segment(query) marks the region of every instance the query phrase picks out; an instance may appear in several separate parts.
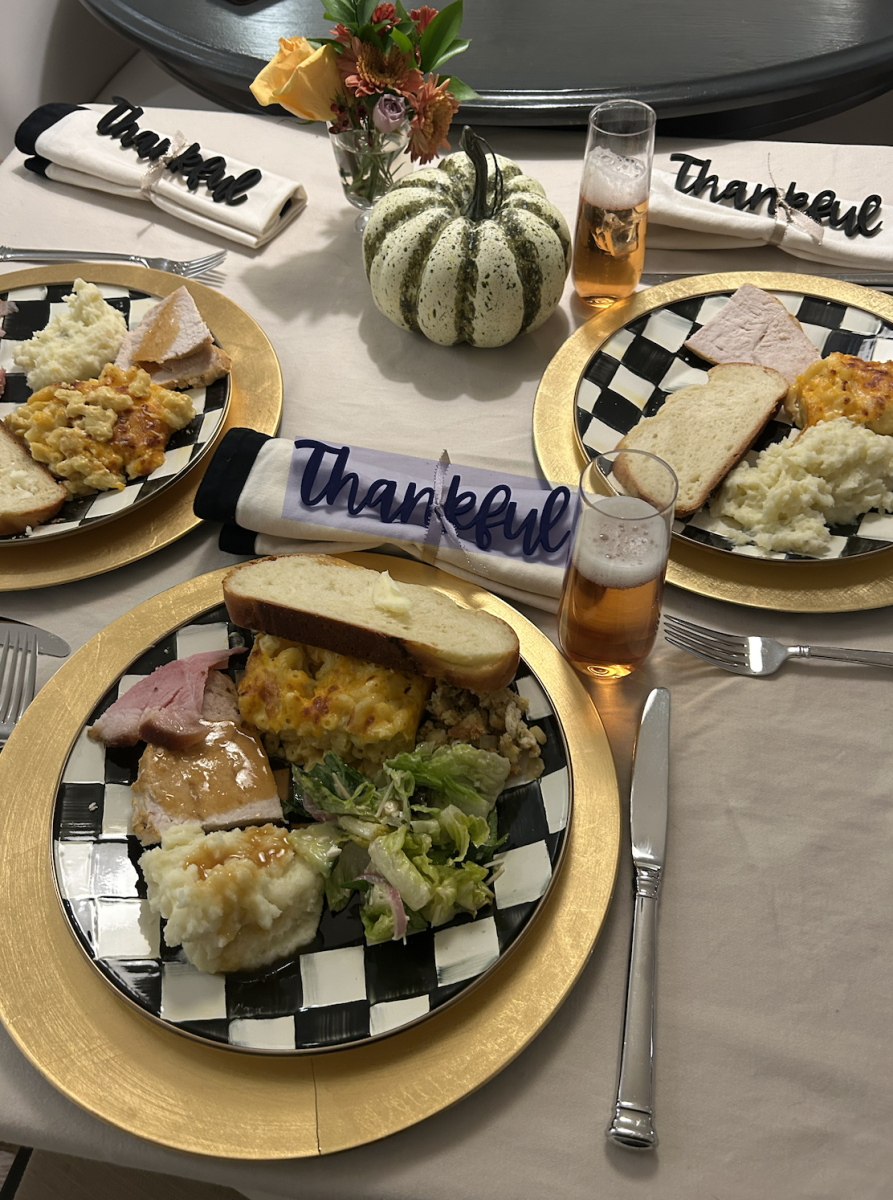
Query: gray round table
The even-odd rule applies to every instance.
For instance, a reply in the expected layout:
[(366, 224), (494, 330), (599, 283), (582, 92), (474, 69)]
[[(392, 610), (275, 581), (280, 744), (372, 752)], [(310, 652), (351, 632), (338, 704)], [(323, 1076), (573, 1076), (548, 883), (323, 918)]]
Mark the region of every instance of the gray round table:
[[(481, 101), (462, 105), (462, 119), (472, 123), (535, 126), (584, 125), (589, 108), (603, 99), (631, 95), (655, 107), (664, 136), (756, 138), (795, 127), (851, 108), (893, 88), (893, 6), (874, 0), (641, 0), (619, 6), (614, 0), (553, 0), (546, 6), (535, 0), (472, 0), (466, 6), (462, 35), (472, 39), (470, 50), (454, 62), (457, 74), (480, 93)], [(319, 0), (252, 0), (247, 5), (221, 0), (81, 0), (96, 16), (136, 43), (182, 83), (230, 110), (258, 112), (247, 85), (277, 50), (279, 35), (325, 36), (330, 25)]]

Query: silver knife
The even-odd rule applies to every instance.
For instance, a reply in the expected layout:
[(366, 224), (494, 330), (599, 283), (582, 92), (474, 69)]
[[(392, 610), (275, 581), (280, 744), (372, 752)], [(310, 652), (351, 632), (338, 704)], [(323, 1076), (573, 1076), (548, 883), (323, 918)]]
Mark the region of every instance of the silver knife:
[(39, 653), (57, 657), (67, 657), (70, 653), (70, 647), (62, 638), (48, 631), (33, 626), (29, 626), (25, 623), (7, 619), (0, 619), (0, 645), (3, 642), (6, 630), (10, 628), (18, 628), (24, 626), (36, 629), (38, 649)]
[[(878, 289), (893, 288), (893, 272), (879, 273), (865, 270), (846, 273), (837, 273), (815, 276), (819, 278), (857, 284)], [(715, 271), (703, 272), (693, 271), (689, 269), (649, 273), (643, 273), (640, 278), (641, 284), (648, 287), (688, 277), (696, 278), (703, 274), (725, 273)]]
[(630, 808), (632, 854), (635, 871), (635, 902), (620, 1070), (614, 1118), (606, 1131), (607, 1138), (632, 1149), (652, 1149), (659, 1143), (653, 1124), (653, 1043), (655, 962), (658, 896), (665, 859), (668, 800), (670, 694), (666, 688), (656, 688), (646, 699), (635, 743)]

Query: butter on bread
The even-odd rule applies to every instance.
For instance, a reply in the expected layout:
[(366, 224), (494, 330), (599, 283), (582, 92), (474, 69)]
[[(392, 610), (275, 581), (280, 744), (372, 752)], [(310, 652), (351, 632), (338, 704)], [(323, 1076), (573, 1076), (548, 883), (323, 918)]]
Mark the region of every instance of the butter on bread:
[(325, 555), (296, 554), (267, 557), (234, 567), (223, 580), (224, 599), (231, 620), (242, 627), (330, 650), (395, 670), (431, 677), (480, 692), (493, 691), (510, 683), (517, 669), (520, 653), (517, 635), (505, 621), (483, 611), (464, 608), (433, 588), (400, 582), (399, 589), (408, 601), (408, 612), (394, 613), (375, 601), (380, 573)]
[[(685, 387), (670, 395), (655, 415), (641, 420), (619, 443), (617, 449), (641, 450), (657, 456), (674, 469), (679, 485), (675, 514), (678, 519), (691, 515), (704, 504), (712, 491), (747, 452), (775, 412), (787, 391), (787, 382), (778, 371), (751, 364), (722, 364), (709, 369), (707, 384)], [(619, 462), (614, 470), (623, 486), (632, 487), (641, 498), (650, 500), (646, 470), (629, 467), (625, 470)]]
[(799, 323), (777, 298), (750, 284), (745, 284), (734, 293), (720, 311), (685, 342), (685, 347), (713, 364), (746, 363), (769, 367), (779, 372), (790, 384), (812, 363), (820, 358), (819, 352), (803, 331)]
[(231, 359), (213, 341), (212, 333), (201, 317), (191, 295), (185, 286), (181, 286), (151, 309), (136, 328), (127, 333), (115, 364), (124, 367), (136, 365), (147, 371), (155, 384), (171, 388), (186, 388), (209, 384), (231, 370)]

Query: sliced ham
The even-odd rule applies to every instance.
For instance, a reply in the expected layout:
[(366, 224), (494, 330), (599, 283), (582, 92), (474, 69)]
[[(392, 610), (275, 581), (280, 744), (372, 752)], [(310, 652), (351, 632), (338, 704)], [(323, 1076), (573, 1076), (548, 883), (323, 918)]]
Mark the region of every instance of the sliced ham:
[(126, 692), (96, 721), (89, 731), (89, 737), (113, 747), (135, 745), (142, 740), (172, 750), (181, 750), (199, 744), (205, 737), (207, 728), (201, 719), (208, 675), (212, 669), (225, 666), (233, 654), (245, 652), (243, 647), (229, 650), (199, 653), (163, 665)]
[(0, 300), (0, 338), (5, 337), (5, 330), (3, 327), (3, 319), (7, 315), (18, 311), (17, 305), (11, 301)]

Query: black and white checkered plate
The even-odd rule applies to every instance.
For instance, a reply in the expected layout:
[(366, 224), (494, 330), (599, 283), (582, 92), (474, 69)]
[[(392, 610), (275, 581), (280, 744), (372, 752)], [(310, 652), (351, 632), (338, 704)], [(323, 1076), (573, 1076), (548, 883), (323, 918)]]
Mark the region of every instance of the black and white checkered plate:
[[(689, 385), (706, 383), (709, 364), (683, 346), (692, 334), (719, 312), (733, 292), (722, 291), (673, 303), (643, 315), (613, 334), (590, 360), (578, 389), (576, 412), (577, 429), (588, 456), (615, 448), (620, 438), (642, 419), (655, 414), (670, 393)], [(772, 292), (799, 322), (822, 356), (838, 351), (877, 361), (893, 361), (893, 327), (869, 311), (802, 293)], [(873, 511), (857, 519), (852, 525), (831, 527), (831, 546), (822, 559), (852, 557), (874, 553), (893, 545), (893, 516)], [(676, 521), (673, 531), (682, 538), (734, 554), (758, 558), (803, 560), (810, 556), (766, 552), (753, 545), (737, 546), (718, 532), (718, 524), (706, 506), (684, 521)], [(747, 457), (752, 464), (764, 447), (787, 436), (791, 428), (782, 414), (768, 426)]]
[[(74, 498), (64, 504), (56, 518), (25, 533), (3, 537), (3, 542), (43, 541), (64, 536), (113, 520), (144, 504), (179, 480), (209, 449), (225, 417), (230, 397), (230, 376), (226, 375), (207, 387), (190, 389), (196, 415), (189, 425), (173, 434), (166, 449), (164, 463), (150, 475), (130, 482), (120, 491), (102, 492), (92, 496)], [(45, 327), (52, 315), (67, 308), (62, 298), (73, 290), (71, 283), (21, 287), (0, 293), (0, 298), (15, 301), (19, 311), (4, 318), (5, 337), (0, 340), (0, 366), (6, 369), (6, 384), (0, 402), (0, 420), (27, 401), (31, 395), (24, 372), (16, 365), (13, 356), (17, 345)], [(103, 283), (97, 285), (108, 303), (122, 312), (129, 328), (134, 328), (161, 297), (141, 291)]]
[(177, 1030), (210, 1042), (248, 1051), (287, 1054), (332, 1049), (383, 1036), (431, 1015), (483, 979), (515, 944), (535, 916), (560, 865), (566, 844), (571, 807), (570, 774), (561, 723), (541, 685), (522, 662), (513, 686), (530, 701), (528, 717), (546, 732), (543, 777), (505, 791), (497, 803), (500, 836), (509, 835), (497, 856), (504, 868), (494, 886), (495, 902), (471, 918), (462, 916), (439, 928), (411, 935), (406, 941), (366, 946), (357, 896), (337, 915), (325, 908), (315, 940), (296, 957), (256, 972), (225, 975), (204, 974), (188, 964), (181, 949), (165, 945), (164, 921), (150, 911), (138, 862), (143, 850), (131, 827), (131, 791), (143, 747), (111, 750), (87, 738), (87, 728), (127, 688), (165, 662), (202, 651), (251, 643), (251, 634), (232, 625), (221, 605), (164, 639), (135, 662), (90, 715), (65, 765), (56, 801), (53, 834), (56, 881), (64, 912), (79, 943), (106, 980), (128, 1001)]

